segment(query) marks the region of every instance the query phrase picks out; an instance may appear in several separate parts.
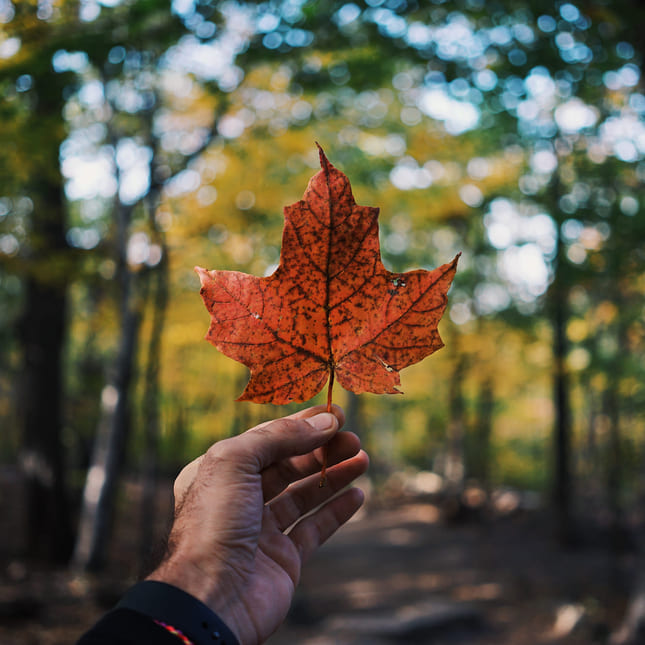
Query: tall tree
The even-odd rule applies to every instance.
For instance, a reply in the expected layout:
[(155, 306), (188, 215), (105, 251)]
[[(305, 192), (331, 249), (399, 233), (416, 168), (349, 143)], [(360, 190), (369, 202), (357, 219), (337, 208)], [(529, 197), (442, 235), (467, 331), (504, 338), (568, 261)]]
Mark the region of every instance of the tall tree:
[[(17, 325), (22, 358), (22, 373), (20, 382), (21, 464), (26, 483), (27, 505), (26, 547), (28, 556), (60, 561), (67, 558), (71, 549), (72, 529), (66, 480), (63, 441), (63, 359), (67, 314), (67, 289), (73, 261), (66, 240), (66, 209), (58, 152), (66, 134), (62, 114), (64, 103), (63, 89), (71, 80), (53, 71), (50, 64), (51, 57), (60, 44), (60, 33), (57, 23), (37, 17), (35, 6), (21, 3), (12, 8), (15, 15), (7, 26), (9, 41), (16, 43), (21, 55), (7, 58), (0, 63), (1, 82), (12, 98), (3, 110), (7, 119), (3, 122), (2, 135), (6, 142), (2, 163), (7, 180), (3, 188), (14, 192), (7, 195), (14, 203), (26, 198), (30, 204), (29, 213), (11, 212), (7, 220), (14, 218), (15, 229), (29, 230), (28, 238), (18, 239), (15, 259), (7, 266), (10, 272), (20, 271), (23, 277), (24, 305)], [(43, 531), (43, 523), (50, 527), (49, 531)]]

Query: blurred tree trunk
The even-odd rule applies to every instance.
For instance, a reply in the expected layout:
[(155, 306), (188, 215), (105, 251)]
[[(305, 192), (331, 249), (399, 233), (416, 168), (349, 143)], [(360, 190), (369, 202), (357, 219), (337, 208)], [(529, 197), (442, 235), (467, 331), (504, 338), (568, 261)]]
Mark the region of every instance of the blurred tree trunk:
[(90, 465), (84, 489), (79, 528), (73, 559), (74, 567), (90, 570), (99, 570), (104, 564), (106, 547), (109, 541), (118, 477), (122, 465), (129, 428), (129, 389), (133, 379), (134, 363), (133, 357), (136, 353), (141, 314), (138, 308), (129, 303), (121, 324), (120, 346), (112, 377), (102, 391), (101, 412)]
[(621, 435), (618, 384), (618, 373), (612, 373), (603, 396), (603, 412), (608, 421), (607, 477), (606, 475), (607, 498), (610, 514), (610, 528), (612, 547), (619, 550), (624, 546), (625, 532), (621, 500), (622, 464)]
[(556, 224), (556, 254), (554, 266), (554, 278), (550, 290), (550, 304), (553, 341), (553, 391), (554, 413), (553, 444), (554, 475), (552, 492), (555, 511), (557, 540), (563, 545), (571, 545), (575, 539), (571, 512), (572, 501), (571, 450), (572, 420), (570, 404), (570, 383), (566, 360), (568, 351), (567, 324), (569, 319), (568, 302), (568, 291), (565, 273), (566, 267), (565, 249), (561, 234), (560, 212), (557, 207), (560, 191), (560, 184), (557, 173), (551, 185), (551, 201), (554, 206), (554, 213)]
[[(133, 216), (133, 207), (124, 205), (116, 194), (115, 201), (116, 232), (115, 239), (116, 278), (119, 289), (121, 326), (117, 355), (101, 397), (101, 411), (92, 456), (85, 483), (77, 538), (72, 563), (75, 568), (90, 570), (100, 570), (104, 564), (111, 531), (118, 480), (125, 454), (125, 448), (130, 425), (130, 392), (138, 346), (138, 341), (141, 318), (141, 302), (137, 289), (137, 276), (128, 265), (127, 251), (130, 224)], [(115, 151), (117, 138), (114, 133), (112, 137)], [(117, 166), (117, 181), (119, 175)]]
[(608, 504), (611, 516), (611, 535), (612, 547), (619, 551), (624, 550), (628, 539), (628, 532), (622, 507), (621, 496), (623, 481), (623, 454), (622, 450), (621, 411), (623, 404), (623, 398), (621, 394), (621, 382), (626, 370), (626, 357), (631, 356), (628, 338), (628, 326), (629, 298), (622, 290), (623, 283), (622, 268), (622, 254), (619, 246), (614, 241), (608, 250), (608, 266), (607, 275), (609, 282), (607, 293), (612, 294), (612, 301), (618, 313), (615, 320), (609, 325), (608, 333), (613, 341), (608, 363), (606, 385), (602, 400), (603, 413), (608, 421), (607, 476), (606, 480)]
[(189, 413), (187, 407), (182, 403), (175, 403), (173, 407), (168, 411), (168, 437), (165, 443), (166, 449), (166, 458), (164, 462), (164, 468), (166, 472), (177, 474), (185, 464), (186, 460), (187, 448), (191, 432), (190, 428)]
[(23, 347), (23, 376), (22, 387), (23, 433), (21, 456), (21, 465), (25, 477), (27, 497), (26, 508), (27, 525), (26, 544), (28, 556), (59, 562), (65, 561), (69, 556), (72, 537), (65, 472), (62, 437), (63, 427), (62, 414), (63, 380), (62, 357), (66, 323), (66, 291), (63, 285), (46, 283), (33, 276), (27, 279), (24, 315), (20, 330)]
[(66, 333), (66, 307), (69, 266), (62, 178), (59, 168), (59, 151), (64, 135), (61, 120), (61, 90), (47, 72), (35, 78), (35, 85), (40, 89), (33, 119), (34, 130), (24, 153), (28, 155), (32, 176), (38, 180), (29, 188), (33, 203), (30, 237), (29, 270), (25, 284), (25, 301), (18, 334), (22, 348), (23, 362), (20, 403), (23, 428), (20, 462), (26, 480), (27, 502), (26, 550), (28, 556), (60, 562), (68, 558), (71, 550), (72, 536), (65, 472), (63, 440), (63, 356)]
[(91, 460), (85, 484), (77, 539), (74, 552), (73, 563), (78, 569), (98, 570), (104, 565), (106, 548), (109, 541), (118, 479), (125, 454), (125, 448), (130, 425), (130, 388), (133, 378), (135, 359), (137, 353), (141, 313), (139, 301), (131, 296), (130, 275), (126, 281), (128, 285), (122, 295), (121, 332), (117, 357), (107, 384), (103, 388), (101, 399), (101, 411)]
[(490, 485), (490, 472), (491, 440), (493, 424), (494, 396), (492, 379), (488, 377), (481, 384), (477, 404), (477, 410), (473, 434), (472, 459), (472, 465), (469, 475), (477, 479), (484, 488), (488, 489)]
[(165, 312), (168, 298), (168, 274), (165, 248), (162, 249), (163, 257), (156, 269), (150, 273), (149, 279), (153, 282), (150, 295), (153, 318), (148, 347), (145, 375), (143, 410), (145, 417), (143, 422), (144, 428), (142, 477), (142, 492), (140, 516), (140, 562), (145, 566), (150, 557), (155, 534), (154, 530), (156, 514), (156, 495), (159, 460), (160, 418), (159, 409), (159, 379), (162, 336)]
[[(160, 261), (147, 272), (150, 285), (149, 301), (152, 307), (152, 318), (146, 363), (143, 406), (144, 418), (144, 432), (142, 478), (142, 493), (140, 517), (140, 560), (143, 571), (150, 559), (153, 545), (156, 510), (156, 493), (159, 462), (160, 414), (160, 404), (159, 400), (160, 382), (161, 344), (169, 292), (168, 250), (165, 241), (165, 236), (156, 223), (156, 209), (161, 190), (161, 184), (154, 184), (148, 196), (147, 202), (149, 223), (160, 249)], [(153, 152), (153, 159), (157, 156)]]
[(580, 386), (585, 395), (585, 405), (587, 413), (585, 440), (583, 446), (583, 453), (582, 457), (586, 476), (589, 481), (587, 488), (594, 488), (593, 484), (598, 480), (599, 451), (597, 431), (598, 417), (598, 407), (596, 401), (596, 397), (591, 385), (589, 377), (589, 371), (582, 374)]
[[(454, 360), (454, 368), (450, 378), (449, 391), (449, 407), (450, 415), (448, 429), (448, 441), (446, 461), (444, 468), (444, 474), (448, 487), (459, 494), (463, 486), (465, 475), (465, 424), (463, 386), (463, 380), (467, 365), (467, 357), (461, 352)], [(453, 341), (456, 351), (457, 343)]]

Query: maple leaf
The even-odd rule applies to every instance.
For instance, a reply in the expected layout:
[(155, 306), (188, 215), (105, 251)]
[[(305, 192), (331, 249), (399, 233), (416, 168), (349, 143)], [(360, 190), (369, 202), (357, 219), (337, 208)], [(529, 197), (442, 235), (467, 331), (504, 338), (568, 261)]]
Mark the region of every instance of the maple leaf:
[(378, 208), (356, 205), (348, 178), (331, 164), (319, 146), (321, 169), (310, 181), (302, 200), (284, 209), (285, 221), (279, 267), (270, 277), (258, 277), (235, 271), (195, 269), (200, 277), (202, 298), (212, 318), (206, 338), (222, 353), (246, 365), (251, 371), (250, 379), (239, 400), (278, 404), (311, 399), (330, 380), (328, 405), (335, 376), (343, 387), (354, 392), (399, 393), (400, 370), (419, 361), (443, 346), (437, 327), (447, 304), (447, 292), (455, 275), (459, 254), (451, 262), (432, 271), (416, 270), (403, 273), (391, 273), (382, 265), (378, 235)]

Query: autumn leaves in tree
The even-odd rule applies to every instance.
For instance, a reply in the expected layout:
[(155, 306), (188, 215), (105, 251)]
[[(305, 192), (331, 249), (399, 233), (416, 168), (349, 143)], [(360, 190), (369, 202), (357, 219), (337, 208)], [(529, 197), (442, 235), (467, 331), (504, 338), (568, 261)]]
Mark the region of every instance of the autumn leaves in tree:
[(437, 327), (447, 304), (447, 293), (455, 273), (459, 256), (433, 271), (417, 270), (401, 273), (387, 272), (381, 261), (378, 234), (378, 208), (356, 205), (348, 178), (331, 164), (319, 146), (321, 170), (311, 178), (302, 200), (284, 209), (285, 218), (279, 267), (271, 276), (262, 278), (234, 271), (196, 269), (201, 281), (201, 295), (211, 316), (211, 324), (206, 337), (219, 351), (247, 366), (252, 373), (240, 400), (280, 404), (305, 401), (313, 397), (329, 382), (328, 401), (330, 406), (334, 380), (352, 392), (399, 393), (400, 370), (421, 360), (443, 346)]

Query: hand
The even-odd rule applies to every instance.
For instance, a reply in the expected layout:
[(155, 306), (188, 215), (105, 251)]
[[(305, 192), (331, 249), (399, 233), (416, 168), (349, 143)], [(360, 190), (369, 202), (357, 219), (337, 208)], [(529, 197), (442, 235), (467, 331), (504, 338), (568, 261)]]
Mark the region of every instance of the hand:
[[(214, 444), (205, 454), (184, 468), (175, 482), (175, 519), (170, 533), (168, 555), (148, 579), (160, 580), (182, 588), (209, 606), (233, 631), (242, 645), (255, 645), (266, 640), (286, 617), (303, 563), (318, 547), (356, 512), (363, 502), (363, 493), (352, 487), (330, 500), (332, 496), (367, 470), (368, 460), (355, 434), (338, 431), (344, 421), (343, 412), (334, 405), (333, 414), (325, 412), (325, 406), (317, 406), (287, 417), (264, 423), (240, 435)], [(325, 487), (319, 487), (323, 445), (328, 452), (329, 467)]]

